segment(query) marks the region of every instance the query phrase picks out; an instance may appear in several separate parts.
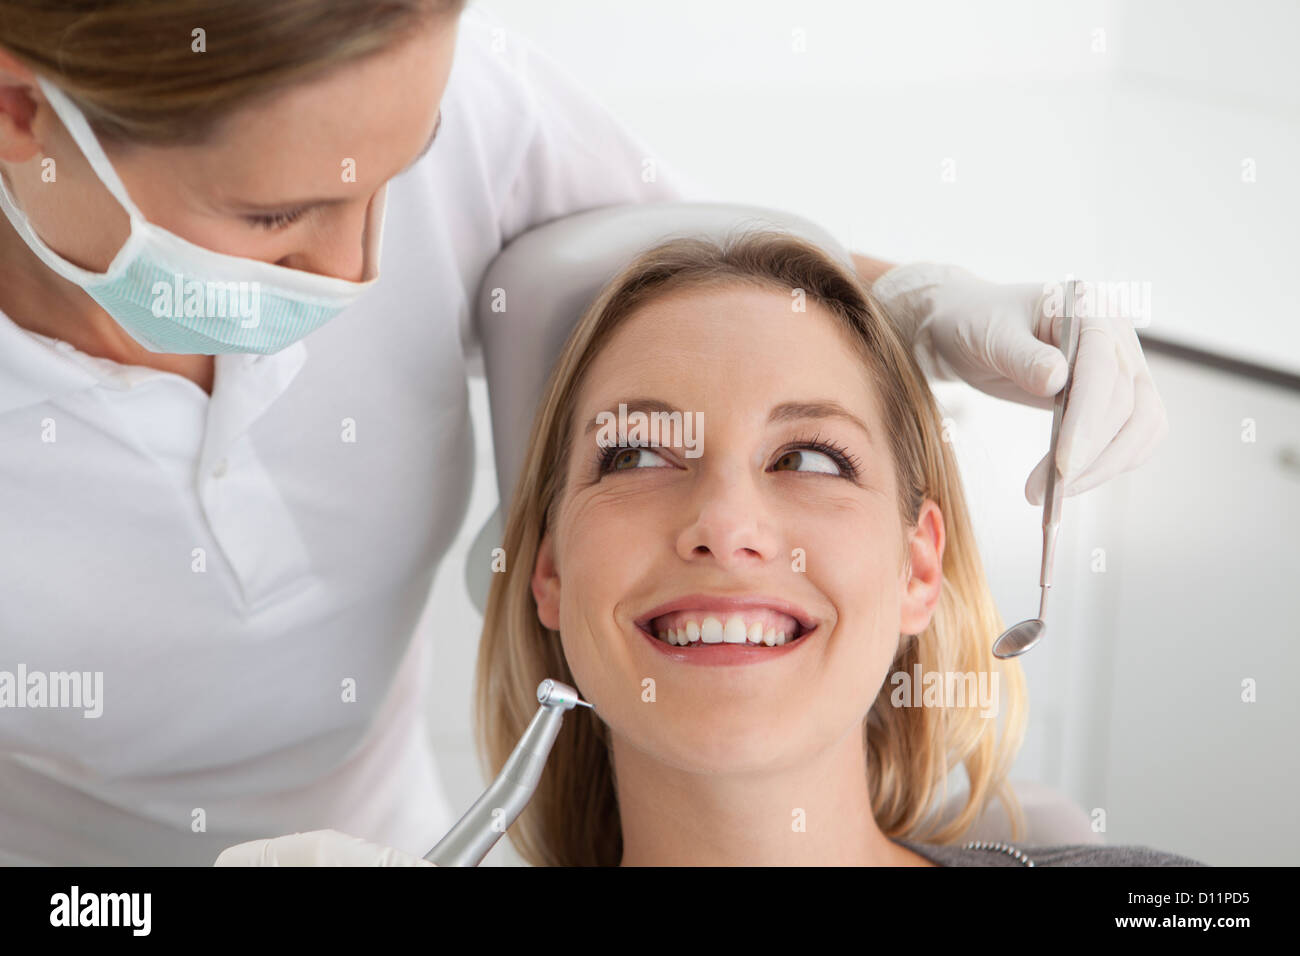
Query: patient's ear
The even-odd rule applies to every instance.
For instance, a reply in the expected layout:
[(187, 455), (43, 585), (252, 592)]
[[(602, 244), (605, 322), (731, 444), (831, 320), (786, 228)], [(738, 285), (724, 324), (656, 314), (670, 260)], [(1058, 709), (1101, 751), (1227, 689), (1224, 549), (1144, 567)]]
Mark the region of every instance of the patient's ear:
[(551, 534), (549, 529), (544, 535), (539, 546), (531, 581), (531, 589), (538, 608), (538, 617), (544, 627), (555, 631), (559, 631), (560, 580), (555, 561)]
[(923, 503), (918, 516), (916, 526), (909, 534), (907, 544), (910, 573), (902, 582), (903, 589), (900, 605), (900, 633), (907, 635), (919, 634), (928, 626), (939, 601), (942, 585), (942, 560), (945, 541), (945, 531), (942, 513), (935, 502), (927, 498)]

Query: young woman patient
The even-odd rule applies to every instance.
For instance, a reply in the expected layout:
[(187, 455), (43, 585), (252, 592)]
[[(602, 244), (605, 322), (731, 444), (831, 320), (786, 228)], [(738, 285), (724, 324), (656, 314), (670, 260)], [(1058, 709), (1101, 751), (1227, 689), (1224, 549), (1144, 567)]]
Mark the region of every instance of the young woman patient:
[[(782, 232), (750, 232), (725, 242), (677, 239), (641, 255), (607, 286), (573, 330), (544, 394), (505, 527), (506, 571), (493, 576), (478, 664), (475, 721), (490, 776), (496, 774), (536, 710), (535, 686), (549, 676), (572, 684), (594, 708), (569, 712), (533, 801), (509, 832), (521, 856), (534, 865), (940, 865), (1198, 864), (1185, 858), (1134, 847), (963, 848), (960, 836), (996, 797), (1020, 834), (1024, 818), (1005, 779), (1022, 738), (1027, 708), (1021, 665), (992, 658), (990, 647), (1003, 626), (986, 584), (952, 451), (942, 437), (939, 411), (920, 369), (856, 278), (819, 248)], [(917, 675), (960, 675), (997, 696), (947, 700), (911, 688)], [(961, 764), (970, 793), (960, 813), (935, 825), (949, 773)], [(656, 420), (658, 431), (635, 428), (637, 410)]]

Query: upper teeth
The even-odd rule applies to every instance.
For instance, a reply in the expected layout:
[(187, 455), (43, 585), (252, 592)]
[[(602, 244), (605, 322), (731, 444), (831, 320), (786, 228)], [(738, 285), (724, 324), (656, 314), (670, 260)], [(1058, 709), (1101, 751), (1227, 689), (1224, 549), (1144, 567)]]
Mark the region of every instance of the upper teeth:
[(779, 627), (764, 621), (771, 621), (771, 613), (749, 616), (734, 614), (722, 619), (716, 616), (686, 616), (674, 615), (674, 626), (657, 629), (658, 639), (674, 645), (730, 643), (775, 646), (784, 644), (794, 634), (796, 625), (785, 624)]

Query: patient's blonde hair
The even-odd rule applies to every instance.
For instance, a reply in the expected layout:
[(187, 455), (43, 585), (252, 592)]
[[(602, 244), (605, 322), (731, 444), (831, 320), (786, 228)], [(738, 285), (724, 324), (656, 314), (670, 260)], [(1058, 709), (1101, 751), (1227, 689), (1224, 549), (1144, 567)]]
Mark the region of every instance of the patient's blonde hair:
[[(1023, 736), (1028, 706), (1020, 663), (993, 658), (990, 646), (1003, 627), (986, 583), (951, 446), (941, 438), (941, 414), (921, 370), (880, 307), (853, 274), (813, 244), (783, 232), (761, 231), (733, 235), (720, 244), (696, 238), (672, 240), (644, 253), (610, 281), (575, 326), (554, 368), (535, 417), (530, 444), (505, 522), (506, 570), (492, 576), (477, 667), (474, 716), (479, 750), (489, 777), (497, 774), (537, 709), (536, 686), (548, 676), (576, 685), (557, 634), (541, 625), (530, 583), (540, 542), (562, 497), (578, 394), (586, 371), (623, 322), (638, 309), (660, 297), (685, 290), (747, 282), (788, 295), (797, 288), (831, 312), (852, 337), (879, 394), (897, 475), (903, 527), (913, 528), (924, 498), (933, 499), (943, 513), (946, 535), (941, 596), (930, 625), (918, 636), (903, 638), (890, 673), (898, 671), (997, 673), (1005, 729), (973, 707), (891, 706), (892, 683), (885, 679), (863, 726), (871, 804), (879, 827), (889, 837), (944, 843), (960, 838), (996, 795), (1011, 815), (1013, 839), (1019, 839), (1024, 815), (1005, 779)], [(567, 715), (533, 800), (509, 831), (518, 852), (532, 865), (618, 865), (623, 842), (606, 726), (591, 710), (577, 707)], [(934, 812), (947, 796), (947, 777), (958, 764), (964, 765), (970, 792), (959, 813), (945, 823)]]

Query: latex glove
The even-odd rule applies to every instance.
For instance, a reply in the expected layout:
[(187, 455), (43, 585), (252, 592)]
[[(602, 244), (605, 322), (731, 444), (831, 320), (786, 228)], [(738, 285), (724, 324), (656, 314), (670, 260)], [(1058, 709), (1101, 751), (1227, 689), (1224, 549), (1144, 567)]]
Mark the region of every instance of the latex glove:
[[(894, 267), (878, 279), (870, 289), (912, 341), (913, 353), (925, 374), (933, 380), (961, 380), (993, 396), (1049, 410), (1069, 371), (1061, 345), (1063, 283), (1005, 285), (987, 282), (956, 266), (918, 263)], [(1073, 382), (1059, 437), (1057, 461), (1067, 497), (1085, 491), (1145, 462), (1168, 431), (1167, 414), (1153, 382), (1130, 317), (1092, 316), (1086, 302), (1075, 314), (1082, 321)], [(1031, 505), (1043, 504), (1049, 460), (1046, 454), (1026, 479), (1025, 494)]]
[(324, 829), (241, 843), (222, 850), (213, 866), (436, 866), (430, 862), (397, 849), (380, 845), (330, 829)]

